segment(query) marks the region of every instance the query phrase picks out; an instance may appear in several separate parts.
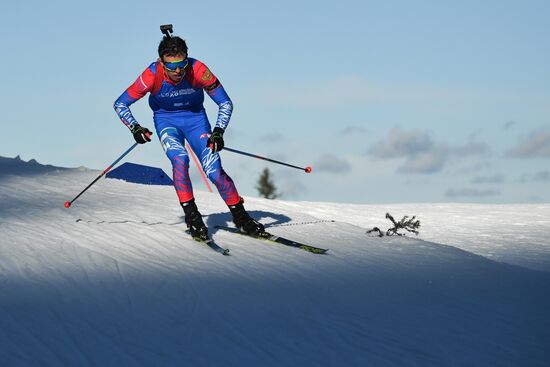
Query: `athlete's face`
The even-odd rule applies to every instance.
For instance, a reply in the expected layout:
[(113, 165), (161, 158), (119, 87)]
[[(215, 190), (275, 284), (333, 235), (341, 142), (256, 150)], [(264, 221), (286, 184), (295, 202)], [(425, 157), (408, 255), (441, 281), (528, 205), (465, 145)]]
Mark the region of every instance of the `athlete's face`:
[(173, 82), (178, 83), (182, 80), (185, 75), (185, 67), (187, 64), (187, 54), (179, 54), (175, 56), (163, 56), (161, 61), (163, 65), (167, 75)]

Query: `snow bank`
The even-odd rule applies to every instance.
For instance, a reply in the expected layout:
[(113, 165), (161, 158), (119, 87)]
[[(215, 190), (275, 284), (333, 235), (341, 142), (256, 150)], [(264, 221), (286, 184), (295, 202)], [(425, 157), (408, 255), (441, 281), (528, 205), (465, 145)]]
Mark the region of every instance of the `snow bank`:
[[(230, 214), (217, 195), (198, 191), (196, 199), (215, 240), (231, 249), (232, 256), (224, 257), (187, 237), (173, 188), (132, 184), (116, 180), (101, 180), (67, 210), (62, 204), (97, 176), (97, 172), (62, 171), (36, 177), (0, 176), (0, 358), (3, 366), (138, 366), (211, 365), (314, 366), (445, 366), (449, 365), (512, 366), (546, 366), (549, 360), (550, 331), (550, 273), (497, 261), (445, 243), (447, 234), (455, 231), (452, 240), (459, 243), (461, 221), (438, 222), (439, 234), (422, 215), (421, 238), (367, 237), (366, 228), (388, 224), (368, 206), (272, 201), (247, 197), (246, 207), (274, 233), (330, 249), (329, 255), (317, 255), (215, 230), (214, 225), (230, 223)], [(482, 215), (479, 206), (446, 206), (463, 217)], [(498, 226), (491, 232), (478, 233), (479, 239), (490, 249), (486, 234), (499, 238)], [(540, 233), (533, 222), (526, 223), (516, 233)], [(532, 206), (531, 214), (548, 217), (548, 208)], [(421, 210), (444, 213), (446, 208), (424, 205)], [(415, 205), (393, 215), (418, 214)], [(492, 241), (495, 251), (501, 247), (499, 241)], [(490, 207), (507, 212), (511, 207)], [(476, 240), (472, 233), (467, 242)]]

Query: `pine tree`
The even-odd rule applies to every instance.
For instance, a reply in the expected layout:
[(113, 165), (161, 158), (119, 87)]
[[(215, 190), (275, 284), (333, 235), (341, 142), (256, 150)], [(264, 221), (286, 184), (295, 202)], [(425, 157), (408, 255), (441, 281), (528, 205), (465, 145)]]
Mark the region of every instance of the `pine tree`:
[(261, 196), (268, 199), (274, 199), (280, 196), (276, 191), (277, 190), (272, 180), (271, 173), (268, 168), (264, 168), (259, 178), (256, 188)]

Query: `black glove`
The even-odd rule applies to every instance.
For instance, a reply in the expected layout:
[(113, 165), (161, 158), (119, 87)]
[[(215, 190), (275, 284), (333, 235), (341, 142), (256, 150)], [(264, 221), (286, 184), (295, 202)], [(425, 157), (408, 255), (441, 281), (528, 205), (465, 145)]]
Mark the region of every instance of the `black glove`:
[(224, 142), (223, 135), (224, 131), (223, 129), (219, 127), (215, 127), (212, 134), (210, 136), (207, 143), (207, 147), (210, 147), (213, 153), (218, 152), (222, 150), (224, 146)]
[(136, 142), (140, 144), (143, 144), (151, 141), (150, 137), (152, 134), (152, 132), (146, 128), (142, 127), (138, 124), (136, 124), (131, 130), (132, 133)]

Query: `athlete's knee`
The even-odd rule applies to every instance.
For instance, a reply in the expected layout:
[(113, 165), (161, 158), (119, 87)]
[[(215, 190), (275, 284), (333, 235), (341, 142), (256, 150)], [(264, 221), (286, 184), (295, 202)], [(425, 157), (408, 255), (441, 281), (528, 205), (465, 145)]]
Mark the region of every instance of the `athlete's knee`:
[(166, 156), (171, 160), (172, 165), (182, 165), (188, 166), (189, 164), (189, 157), (187, 152), (183, 146), (179, 147), (173, 144), (169, 148), (165, 148), (165, 152)]
[(210, 173), (208, 176), (211, 182), (217, 187), (221, 190), (225, 190), (229, 187), (233, 186), (234, 185), (233, 181), (229, 175), (222, 169)]
[(212, 183), (216, 184), (220, 181), (221, 175), (219, 171), (217, 170), (213, 171), (207, 172), (207, 176)]
[(176, 153), (172, 154), (167, 154), (172, 164), (173, 168), (176, 168), (183, 169), (181, 168), (188, 169), (190, 161), (188, 155), (184, 154), (178, 154)]
[(184, 157), (184, 159), (188, 161), (187, 152), (185, 149), (183, 142), (183, 138), (178, 130), (174, 128), (167, 128), (160, 131), (160, 141), (163, 148), (165, 152), (168, 157), (173, 163), (179, 157)]

